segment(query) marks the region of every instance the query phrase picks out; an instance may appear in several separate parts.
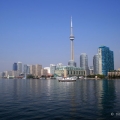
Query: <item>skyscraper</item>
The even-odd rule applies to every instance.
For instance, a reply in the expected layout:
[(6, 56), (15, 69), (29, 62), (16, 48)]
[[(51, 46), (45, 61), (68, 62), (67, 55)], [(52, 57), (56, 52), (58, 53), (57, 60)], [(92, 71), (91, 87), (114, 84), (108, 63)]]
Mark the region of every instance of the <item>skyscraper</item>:
[(23, 73), (26, 74), (27, 74), (27, 70), (28, 68), (26, 64), (25, 64), (23, 69)]
[(26, 74), (30, 74), (30, 66), (26, 64), (25, 64), (23, 69), (23, 73)]
[(88, 62), (88, 55), (87, 57), (86, 53), (82, 53), (80, 56), (80, 67), (84, 69), (85, 71), (86, 69), (86, 75), (90, 74), (89, 73)]
[(95, 56), (94, 54), (93, 61), (93, 66), (94, 74), (97, 74), (95, 75), (99, 74), (99, 58), (97, 53)]
[(56, 65), (52, 64), (50, 64), (50, 74), (54, 75), (52, 74), (54, 74), (56, 69)]
[(98, 48), (98, 52), (99, 62), (99, 74), (102, 74), (106, 76), (107, 74), (110, 70), (114, 70), (114, 60), (113, 51), (112, 51), (108, 48), (110, 47), (102, 46)]
[(17, 65), (17, 70), (19, 73), (20, 75), (22, 72), (22, 62), (18, 62)]
[(74, 48), (73, 41), (75, 37), (74, 38), (73, 31), (72, 20), (72, 16), (71, 18), (71, 31), (70, 35), (71, 47), (71, 59), (68, 63), (69, 66), (73, 66), (76, 67), (76, 62), (74, 60)]
[(40, 77), (41, 75), (42, 65), (37, 64), (36, 67), (35, 71), (36, 69), (35, 73), (35, 77), (36, 76)]
[(17, 71), (17, 63), (14, 63), (13, 66), (13, 71)]
[(36, 66), (34, 65), (30, 65), (30, 74), (34, 75), (35, 77), (36, 73)]
[(30, 65), (26, 65), (28, 66), (28, 74), (30, 74)]

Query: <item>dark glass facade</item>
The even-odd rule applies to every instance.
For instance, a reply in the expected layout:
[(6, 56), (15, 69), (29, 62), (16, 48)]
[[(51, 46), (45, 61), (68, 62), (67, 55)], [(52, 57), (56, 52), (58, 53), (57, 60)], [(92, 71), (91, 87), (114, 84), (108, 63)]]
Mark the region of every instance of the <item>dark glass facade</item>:
[(17, 63), (14, 63), (13, 66), (13, 71), (17, 71)]
[(101, 57), (100, 62), (102, 63), (100, 68), (102, 69), (101, 72), (102, 70), (102, 74), (107, 76), (107, 74), (110, 70), (114, 70), (114, 58), (113, 51), (109, 50), (109, 47), (103, 46), (101, 47), (99, 47), (100, 53), (99, 57)]

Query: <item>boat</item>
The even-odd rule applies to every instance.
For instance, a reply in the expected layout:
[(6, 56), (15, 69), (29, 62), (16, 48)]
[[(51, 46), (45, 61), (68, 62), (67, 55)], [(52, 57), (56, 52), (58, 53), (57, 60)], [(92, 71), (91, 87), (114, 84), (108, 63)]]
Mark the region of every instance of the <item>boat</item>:
[(62, 77), (56, 77), (57, 80), (64, 78)]
[(84, 77), (82, 76), (80, 76), (79, 79), (84, 79)]
[(13, 79), (15, 77), (13, 76), (8, 75), (7, 78), (9, 79)]
[(24, 77), (24, 78), (21, 79), (26, 79), (26, 73)]
[(77, 80), (77, 77), (68, 77), (66, 78), (61, 78), (57, 80), (60, 82), (73, 82)]

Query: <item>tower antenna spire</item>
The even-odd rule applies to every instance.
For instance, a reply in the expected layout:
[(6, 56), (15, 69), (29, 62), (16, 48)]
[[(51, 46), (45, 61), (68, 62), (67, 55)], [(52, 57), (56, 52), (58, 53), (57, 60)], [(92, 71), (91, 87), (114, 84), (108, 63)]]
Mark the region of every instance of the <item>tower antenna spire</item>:
[(71, 36), (73, 36), (73, 31), (72, 20), (72, 15), (71, 17)]

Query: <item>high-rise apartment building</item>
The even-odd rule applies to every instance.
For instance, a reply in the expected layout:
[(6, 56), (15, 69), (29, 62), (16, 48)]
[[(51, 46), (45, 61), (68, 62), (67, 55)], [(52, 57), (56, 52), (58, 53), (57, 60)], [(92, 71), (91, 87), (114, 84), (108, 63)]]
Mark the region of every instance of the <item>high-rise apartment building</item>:
[(26, 74), (27, 74), (28, 68), (27, 64), (25, 64), (23, 68), (23, 73)]
[(85, 71), (86, 69), (86, 75), (89, 75), (89, 71), (88, 62), (88, 55), (87, 57), (86, 53), (82, 53), (80, 56), (80, 67), (84, 69)]
[(97, 53), (95, 56), (94, 54), (93, 61), (93, 65), (94, 73), (95, 75), (99, 74), (99, 58)]
[(56, 65), (52, 64), (50, 64), (50, 74), (54, 75), (52, 74), (54, 74), (56, 69)]
[(38, 65), (35, 65), (36, 67), (35, 71), (36, 69), (35, 76), (36, 76), (40, 77), (41, 75), (41, 73), (42, 65), (36, 64)]
[(28, 66), (28, 74), (30, 74), (30, 65), (26, 65)]
[(17, 71), (17, 63), (14, 63), (13, 66), (13, 71)]
[(25, 64), (23, 69), (23, 73), (26, 74), (30, 74), (30, 66), (26, 64)]
[(110, 70), (114, 70), (114, 60), (113, 51), (112, 51), (108, 48), (110, 47), (102, 46), (98, 48), (98, 52), (99, 62), (99, 74), (102, 74), (106, 76), (107, 74)]
[(30, 74), (34, 75), (35, 77), (36, 73), (36, 66), (34, 65), (30, 65)]
[(22, 62), (18, 62), (17, 65), (17, 70), (19, 73), (20, 75), (22, 72)]

